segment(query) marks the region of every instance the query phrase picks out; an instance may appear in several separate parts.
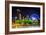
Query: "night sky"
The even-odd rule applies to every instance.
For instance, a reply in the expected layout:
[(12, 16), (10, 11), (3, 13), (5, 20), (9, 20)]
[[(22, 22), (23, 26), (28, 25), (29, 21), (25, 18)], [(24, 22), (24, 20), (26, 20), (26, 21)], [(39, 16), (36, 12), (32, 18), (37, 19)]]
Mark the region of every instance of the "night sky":
[(36, 7), (38, 8), (34, 7), (12, 7), (12, 17), (15, 17), (16, 15), (16, 11), (17, 13), (16, 9), (20, 9), (23, 16), (24, 14), (26, 16), (27, 15), (31, 16), (33, 14), (37, 14), (39, 17), (40, 19), (40, 8)]

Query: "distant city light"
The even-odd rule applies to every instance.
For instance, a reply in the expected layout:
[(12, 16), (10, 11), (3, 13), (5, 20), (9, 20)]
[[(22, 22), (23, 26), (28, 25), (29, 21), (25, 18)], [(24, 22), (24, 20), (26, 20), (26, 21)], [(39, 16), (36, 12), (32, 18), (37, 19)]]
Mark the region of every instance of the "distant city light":
[(33, 17), (32, 16), (32, 20), (37, 20), (37, 18)]
[(30, 19), (34, 20), (38, 20), (39, 18), (40, 17), (36, 14), (32, 14), (30, 17)]

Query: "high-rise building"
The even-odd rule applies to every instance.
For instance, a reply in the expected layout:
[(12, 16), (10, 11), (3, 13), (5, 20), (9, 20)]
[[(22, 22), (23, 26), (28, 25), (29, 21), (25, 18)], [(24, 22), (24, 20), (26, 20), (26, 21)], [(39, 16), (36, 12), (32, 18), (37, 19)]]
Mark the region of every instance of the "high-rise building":
[(17, 9), (17, 19), (21, 20), (21, 13), (20, 9)]

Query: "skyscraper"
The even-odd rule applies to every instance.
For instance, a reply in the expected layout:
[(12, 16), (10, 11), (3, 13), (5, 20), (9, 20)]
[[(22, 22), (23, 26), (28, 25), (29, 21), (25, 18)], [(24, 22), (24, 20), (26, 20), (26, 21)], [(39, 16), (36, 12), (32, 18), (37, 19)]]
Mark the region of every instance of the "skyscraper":
[(17, 17), (20, 21), (21, 19), (21, 13), (20, 9), (17, 9)]

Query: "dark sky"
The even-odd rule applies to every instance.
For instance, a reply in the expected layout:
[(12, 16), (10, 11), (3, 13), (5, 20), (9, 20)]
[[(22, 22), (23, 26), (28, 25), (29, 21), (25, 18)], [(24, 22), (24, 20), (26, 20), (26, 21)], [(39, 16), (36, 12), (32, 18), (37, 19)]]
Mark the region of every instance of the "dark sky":
[(12, 7), (12, 17), (15, 17), (16, 15), (16, 11), (17, 13), (16, 9), (20, 9), (22, 14), (26, 16), (27, 15), (31, 16), (33, 14), (38, 14), (36, 15), (40, 16), (40, 8), (36, 7), (38, 8), (34, 7)]

